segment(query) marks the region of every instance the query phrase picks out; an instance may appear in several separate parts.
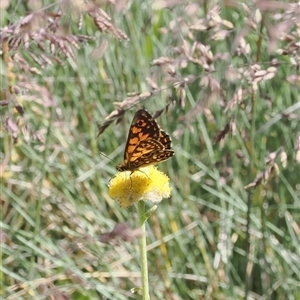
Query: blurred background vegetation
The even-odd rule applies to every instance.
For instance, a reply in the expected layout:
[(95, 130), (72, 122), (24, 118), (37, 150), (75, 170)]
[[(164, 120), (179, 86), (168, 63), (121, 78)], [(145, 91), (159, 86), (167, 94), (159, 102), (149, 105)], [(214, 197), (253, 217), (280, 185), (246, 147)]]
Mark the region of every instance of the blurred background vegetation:
[[(108, 196), (108, 182), (116, 173), (115, 166), (122, 162), (126, 137), (133, 114), (142, 106), (156, 116), (161, 127), (172, 136), (176, 156), (158, 166), (170, 177), (173, 190), (171, 198), (163, 201), (148, 222), (149, 274), (151, 299), (300, 299), (300, 96), (300, 6), (296, 2), (250, 1), (88, 1), (7, 1), (1, 1), (1, 143), (0, 147), (1, 205), (1, 298), (6, 299), (140, 299), (140, 295), (131, 293), (131, 289), (140, 286), (140, 269), (137, 239), (134, 235), (138, 222), (134, 208), (123, 210)], [(122, 231), (113, 238), (105, 239), (116, 225), (127, 221), (126, 234)]]

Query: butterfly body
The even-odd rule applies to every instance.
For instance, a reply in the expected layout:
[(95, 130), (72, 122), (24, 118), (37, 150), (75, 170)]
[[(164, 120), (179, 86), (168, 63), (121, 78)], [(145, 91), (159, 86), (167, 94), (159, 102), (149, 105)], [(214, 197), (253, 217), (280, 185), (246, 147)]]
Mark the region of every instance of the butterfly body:
[(140, 168), (155, 164), (168, 159), (176, 153), (171, 148), (171, 139), (169, 135), (162, 130), (160, 128), (156, 121), (152, 117), (145, 109), (141, 109), (136, 112), (129, 131), (125, 150), (123, 163), (117, 166), (117, 171), (129, 171), (133, 172)]

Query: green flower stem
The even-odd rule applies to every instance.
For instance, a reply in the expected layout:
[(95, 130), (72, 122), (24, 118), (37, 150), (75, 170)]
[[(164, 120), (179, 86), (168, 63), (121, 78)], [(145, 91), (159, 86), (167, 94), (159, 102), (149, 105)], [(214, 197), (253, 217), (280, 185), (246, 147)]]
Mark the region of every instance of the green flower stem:
[(138, 213), (139, 217), (140, 227), (143, 233), (142, 237), (139, 239), (140, 253), (141, 261), (142, 281), (142, 290), (143, 300), (150, 300), (149, 294), (148, 275), (147, 257), (146, 242), (146, 238), (145, 223), (146, 221), (144, 217), (143, 217), (145, 213), (145, 202), (143, 201), (139, 201), (138, 204)]

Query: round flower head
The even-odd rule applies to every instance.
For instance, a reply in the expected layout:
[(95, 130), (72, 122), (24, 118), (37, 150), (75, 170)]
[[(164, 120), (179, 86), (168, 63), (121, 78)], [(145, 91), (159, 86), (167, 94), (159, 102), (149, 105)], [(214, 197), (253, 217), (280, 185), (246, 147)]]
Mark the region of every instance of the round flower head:
[(122, 172), (118, 172), (116, 176), (110, 181), (109, 188), (109, 196), (117, 202), (122, 208), (126, 208), (137, 202), (141, 200), (148, 201), (148, 200), (156, 203), (161, 202), (163, 198), (168, 198), (171, 193), (171, 188), (169, 184), (169, 179), (164, 173), (160, 172), (157, 168), (153, 166), (148, 166), (150, 167), (141, 168), (133, 172), (128, 171)]

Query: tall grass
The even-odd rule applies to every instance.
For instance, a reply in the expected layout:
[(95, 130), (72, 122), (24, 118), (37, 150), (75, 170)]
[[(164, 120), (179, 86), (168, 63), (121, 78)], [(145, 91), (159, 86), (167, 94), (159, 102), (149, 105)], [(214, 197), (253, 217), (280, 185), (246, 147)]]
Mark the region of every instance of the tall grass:
[(134, 208), (123, 210), (109, 197), (107, 185), (116, 172), (114, 167), (122, 161), (126, 137), (134, 111), (143, 106), (153, 113), (162, 112), (157, 121), (172, 137), (176, 156), (158, 166), (171, 178), (173, 189), (171, 199), (163, 201), (150, 219), (147, 231), (150, 299), (300, 299), (300, 215), (299, 158), (300, 144), (299, 7), (294, 3), (261, 1), (250, 3), (206, 1), (200, 6), (198, 1), (183, 3), (138, 1), (95, 4), (72, 1), (7, 2), (2, 13), (0, 40), (2, 45), (1, 76), (1, 297), (8, 299), (140, 299), (130, 290), (141, 285), (137, 238), (127, 241), (121, 236), (104, 244), (101, 235), (112, 231), (117, 223), (128, 222), (134, 233), (137, 216)]

